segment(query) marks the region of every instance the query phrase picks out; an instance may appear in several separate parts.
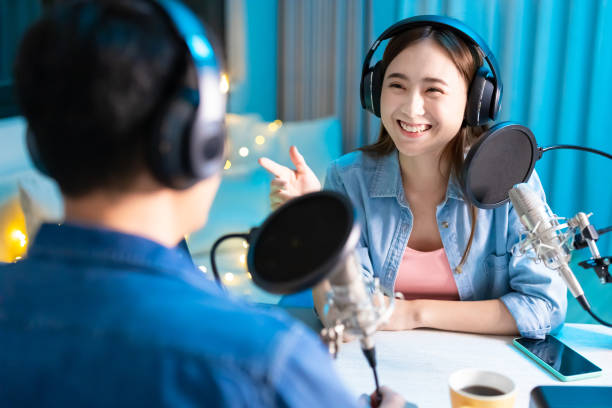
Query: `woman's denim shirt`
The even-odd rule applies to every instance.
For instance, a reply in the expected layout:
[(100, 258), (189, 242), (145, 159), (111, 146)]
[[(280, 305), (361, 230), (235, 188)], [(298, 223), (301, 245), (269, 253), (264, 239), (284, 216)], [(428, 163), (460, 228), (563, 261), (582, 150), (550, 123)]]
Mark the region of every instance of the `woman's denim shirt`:
[[(444, 201), (436, 207), (436, 217), (441, 239), (457, 286), (460, 299), (466, 302), (500, 298), (514, 318), (521, 335), (534, 338), (541, 338), (552, 330), (558, 329), (564, 321), (567, 307), (566, 288), (559, 274), (526, 256), (512, 256), (512, 248), (519, 239), (523, 228), (510, 202), (491, 210), (478, 209), (475, 234), (470, 252), (462, 268), (458, 267), (469, 239), (471, 228), (470, 205), (464, 199), (460, 188), (451, 176)], [(403, 253), (408, 243), (413, 224), (413, 216), (404, 193), (397, 152), (382, 156), (375, 156), (356, 151), (343, 156), (332, 163), (326, 177), (325, 188), (341, 192), (349, 197), (356, 209), (358, 221), (362, 229), (361, 237), (356, 250), (360, 258), (364, 274), (377, 276), (386, 295), (392, 293)], [(545, 201), (545, 197), (538, 175), (534, 172), (528, 183)]]

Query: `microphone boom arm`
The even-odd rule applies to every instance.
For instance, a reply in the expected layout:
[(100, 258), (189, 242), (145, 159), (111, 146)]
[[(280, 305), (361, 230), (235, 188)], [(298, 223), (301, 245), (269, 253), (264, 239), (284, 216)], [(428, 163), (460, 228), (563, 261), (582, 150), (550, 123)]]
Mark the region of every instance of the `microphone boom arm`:
[(574, 240), (574, 248), (579, 249), (588, 246), (592, 258), (578, 264), (585, 269), (594, 269), (599, 279), (602, 284), (612, 283), (612, 277), (608, 270), (609, 266), (612, 262), (612, 257), (608, 256), (602, 257), (595, 242), (599, 239), (599, 232), (590, 223), (588, 219), (593, 213), (587, 214), (579, 212), (567, 223), (573, 227), (576, 232), (577, 239)]

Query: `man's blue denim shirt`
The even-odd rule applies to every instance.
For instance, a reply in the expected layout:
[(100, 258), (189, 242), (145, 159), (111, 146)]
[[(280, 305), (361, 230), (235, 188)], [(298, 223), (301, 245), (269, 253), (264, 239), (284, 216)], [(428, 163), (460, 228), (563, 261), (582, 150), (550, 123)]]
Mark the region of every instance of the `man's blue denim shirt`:
[(339, 382), (326, 349), (311, 331), (281, 312), (259, 310), (227, 297), (195, 267), (187, 251), (182, 248), (167, 248), (147, 239), (106, 230), (69, 225), (43, 225), (24, 260), (0, 267), (0, 400), (4, 406), (213, 406), (286, 407), (353, 406), (358, 403)]
[[(512, 256), (512, 248), (519, 239), (522, 231), (522, 226), (510, 202), (491, 210), (478, 210), (475, 236), (466, 262), (461, 269), (457, 269), (467, 244), (471, 232), (470, 206), (464, 199), (459, 186), (451, 176), (444, 201), (436, 207), (436, 216), (441, 238), (461, 299), (470, 301), (501, 298), (515, 320), (521, 335), (534, 338), (541, 338), (552, 330), (558, 329), (564, 321), (567, 307), (566, 288), (560, 276), (540, 263), (536, 263), (526, 256)], [(362, 231), (357, 250), (364, 274), (378, 276), (386, 294), (392, 294), (401, 260), (409, 239), (413, 224), (413, 217), (404, 193), (397, 152), (377, 157), (358, 151), (343, 156), (331, 164), (326, 177), (325, 187), (347, 195), (356, 208), (357, 215)], [(545, 200), (544, 192), (535, 171), (529, 181), (529, 185)]]

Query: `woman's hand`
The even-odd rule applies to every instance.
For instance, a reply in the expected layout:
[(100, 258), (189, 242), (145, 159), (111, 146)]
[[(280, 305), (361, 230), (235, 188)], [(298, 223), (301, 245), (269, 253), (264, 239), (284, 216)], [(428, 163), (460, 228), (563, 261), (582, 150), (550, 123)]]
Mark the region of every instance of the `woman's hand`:
[(271, 207), (274, 210), (289, 200), (304, 194), (321, 190), (321, 185), (318, 179), (306, 163), (303, 157), (295, 146), (291, 146), (289, 151), (291, 160), (296, 167), (295, 171), (264, 157), (258, 160), (259, 164), (270, 173), (275, 176), (270, 185), (271, 189), (270, 193)]
[(394, 299), (394, 310), (388, 322), (380, 326), (378, 330), (390, 331), (410, 330), (416, 328), (421, 327), (421, 321), (420, 302), (417, 300), (412, 300)]

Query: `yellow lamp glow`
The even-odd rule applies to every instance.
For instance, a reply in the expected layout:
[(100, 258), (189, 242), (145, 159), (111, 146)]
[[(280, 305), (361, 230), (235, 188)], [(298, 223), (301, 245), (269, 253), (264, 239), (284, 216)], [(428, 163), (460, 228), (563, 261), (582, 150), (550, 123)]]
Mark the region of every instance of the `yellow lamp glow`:
[(0, 207), (0, 261), (5, 262), (12, 262), (19, 259), (25, 255), (27, 248), (28, 240), (26, 232), (25, 219), (17, 197), (14, 197)]
[(228, 160), (226, 160), (226, 162), (224, 166), (224, 170), (226, 170), (230, 169), (231, 165), (231, 162)]
[(27, 243), (27, 239), (25, 234), (21, 231), (17, 229), (11, 231), (10, 236), (12, 240), (17, 241), (19, 246), (21, 247), (25, 247)]

